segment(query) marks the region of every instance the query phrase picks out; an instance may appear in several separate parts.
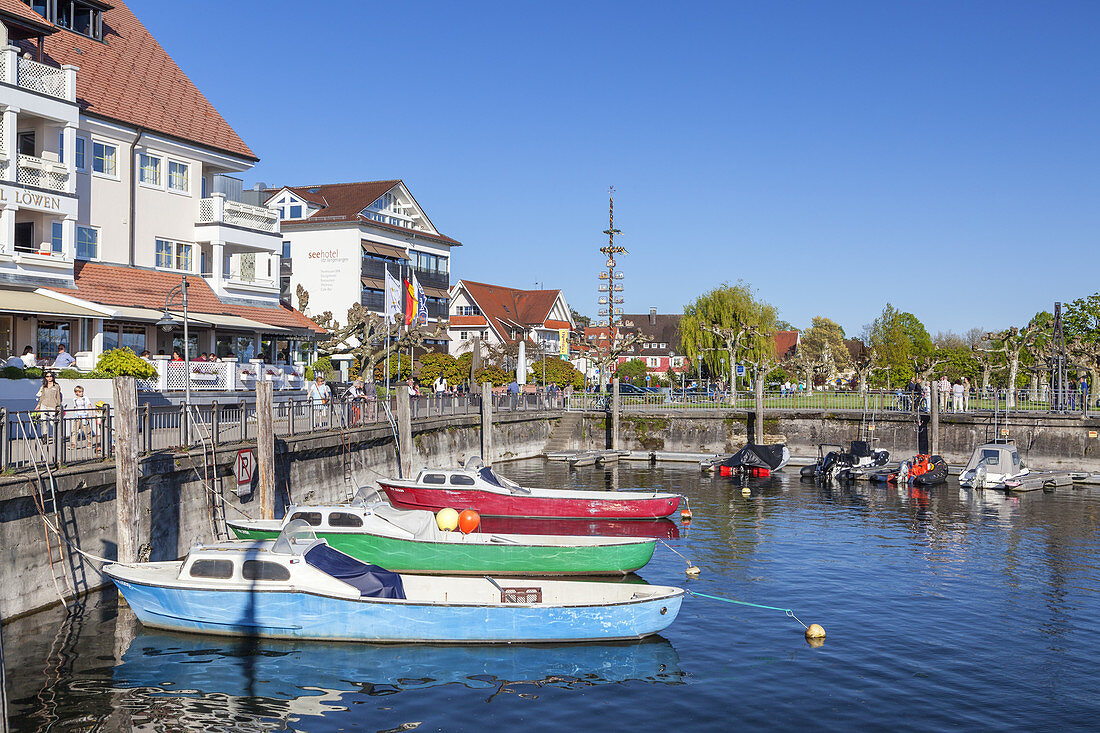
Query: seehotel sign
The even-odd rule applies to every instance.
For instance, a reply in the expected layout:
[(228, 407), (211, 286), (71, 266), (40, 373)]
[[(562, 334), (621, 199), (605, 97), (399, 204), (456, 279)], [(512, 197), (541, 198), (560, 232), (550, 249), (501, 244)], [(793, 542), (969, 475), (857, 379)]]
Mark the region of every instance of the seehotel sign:
[(63, 195), (27, 189), (6, 183), (0, 183), (0, 206), (5, 207), (13, 206), (18, 208), (59, 214), (63, 215), (67, 214), (76, 215), (77, 199), (73, 196)]

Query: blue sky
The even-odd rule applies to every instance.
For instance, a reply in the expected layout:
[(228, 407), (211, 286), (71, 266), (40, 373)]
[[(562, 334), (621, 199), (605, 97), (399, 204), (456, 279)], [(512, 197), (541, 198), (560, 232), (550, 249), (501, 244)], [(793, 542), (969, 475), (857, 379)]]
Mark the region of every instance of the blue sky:
[(454, 252), (452, 276), (521, 287), (561, 287), (576, 310), (594, 316), (609, 184), (616, 187), (616, 225), (625, 232), (626, 311), (674, 312), (712, 286), (744, 279), (799, 328), (825, 314), (855, 334), (890, 302), (917, 315), (932, 332), (1019, 324), (1057, 299), (1068, 300), (1098, 291), (1096, 238), (1100, 227), (1100, 152), (1097, 145), (1100, 3), (1064, 2), (453, 3), (282, 2), (191, 0), (186, 8), (159, 0), (130, 0), (129, 5), (262, 160), (244, 180), (291, 185), (402, 177), (440, 230), (465, 244)]

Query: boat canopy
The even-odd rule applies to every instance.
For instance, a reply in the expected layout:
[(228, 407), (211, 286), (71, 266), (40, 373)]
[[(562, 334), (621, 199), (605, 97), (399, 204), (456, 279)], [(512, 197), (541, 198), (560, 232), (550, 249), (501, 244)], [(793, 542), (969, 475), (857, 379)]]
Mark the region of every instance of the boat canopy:
[(964, 473), (984, 465), (987, 472), (998, 474), (1018, 474), (1021, 470), (1021, 463), (1015, 445), (1000, 443), (988, 443), (980, 446), (975, 450), (969, 462), (964, 470)]
[(359, 590), (362, 597), (406, 599), (400, 575), (377, 566), (362, 562), (330, 547), (324, 543), (318, 543), (308, 550), (303, 556), (307, 564)]
[(775, 469), (784, 463), (784, 455), (785, 445), (781, 444), (767, 445), (748, 444), (730, 458), (720, 464), (726, 466), (733, 467), (762, 468)]

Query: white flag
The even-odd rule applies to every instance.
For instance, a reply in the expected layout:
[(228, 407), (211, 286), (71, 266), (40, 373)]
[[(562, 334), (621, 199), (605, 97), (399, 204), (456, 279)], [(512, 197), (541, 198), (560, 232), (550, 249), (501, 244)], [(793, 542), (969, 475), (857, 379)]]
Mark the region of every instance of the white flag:
[(385, 272), (384, 311), (387, 322), (392, 318), (396, 320), (401, 320), (401, 290), (400, 283), (387, 267)]

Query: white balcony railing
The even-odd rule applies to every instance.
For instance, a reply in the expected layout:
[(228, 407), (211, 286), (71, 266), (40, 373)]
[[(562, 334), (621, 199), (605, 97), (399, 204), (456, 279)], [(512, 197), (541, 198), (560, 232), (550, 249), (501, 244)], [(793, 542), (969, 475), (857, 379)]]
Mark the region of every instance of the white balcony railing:
[(216, 194), (212, 197), (201, 199), (197, 224), (224, 224), (266, 233), (278, 234), (279, 230), (279, 220), (277, 212), (268, 208), (227, 200), (222, 194)]
[(0, 81), (66, 101), (75, 102), (76, 75), (77, 67), (69, 65), (57, 67), (38, 62), (28, 58), (21, 58), (17, 47), (8, 45), (0, 48)]
[(66, 165), (34, 156), (26, 155), (18, 155), (18, 162), (17, 183), (62, 192), (68, 191), (69, 171)]
[[(305, 387), (305, 364), (300, 362), (293, 365), (267, 363), (256, 358), (244, 364), (231, 359), (214, 362), (190, 362), (190, 386), (193, 391), (254, 391), (257, 380), (273, 382), (276, 390), (299, 390)], [(185, 391), (188, 379), (187, 363), (180, 361), (168, 361), (166, 357), (157, 356), (152, 362), (158, 373), (155, 378), (138, 380), (138, 389), (145, 391), (168, 392)]]

